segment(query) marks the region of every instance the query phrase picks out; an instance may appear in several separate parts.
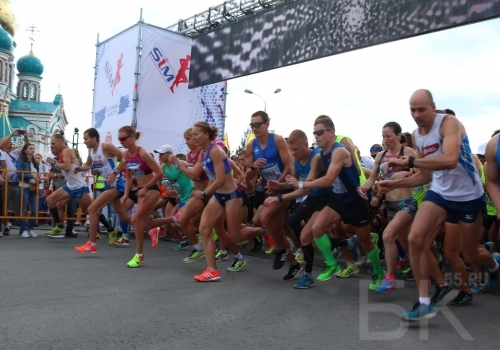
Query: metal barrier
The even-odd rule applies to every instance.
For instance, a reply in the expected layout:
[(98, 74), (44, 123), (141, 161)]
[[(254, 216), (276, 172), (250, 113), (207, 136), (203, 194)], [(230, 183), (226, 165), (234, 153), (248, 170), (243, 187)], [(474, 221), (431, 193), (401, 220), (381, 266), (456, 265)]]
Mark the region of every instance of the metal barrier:
[[(0, 219), (19, 219), (50, 220), (51, 216), (49, 211), (39, 211), (39, 202), (41, 191), (40, 185), (43, 184), (43, 191), (48, 190), (52, 193), (54, 190), (54, 181), (50, 174), (56, 175), (52, 173), (35, 172), (1, 169), (4, 181), (0, 188), (0, 195), (2, 207), (0, 211)], [(23, 192), (25, 188), (30, 188), (29, 191), (34, 192), (36, 199), (35, 215), (31, 216), (33, 208), (28, 208), (26, 216), (22, 215), (24, 200), (24, 194)], [(86, 213), (83, 213), (79, 206), (77, 210), (76, 217), (68, 217), (67, 212), (67, 204), (64, 211), (64, 220), (86, 221)], [(14, 208), (14, 198), (9, 198), (10, 191), (14, 191), (15, 188), (20, 198), (18, 208)], [(38, 179), (33, 183), (25, 182), (25, 174), (32, 174)], [(18, 181), (12, 182), (7, 181), (13, 173), (17, 173)], [(95, 176), (86, 176), (88, 184), (90, 177), (94, 179), (93, 184), (95, 184)], [(92, 196), (94, 196), (94, 191), (92, 191)]]

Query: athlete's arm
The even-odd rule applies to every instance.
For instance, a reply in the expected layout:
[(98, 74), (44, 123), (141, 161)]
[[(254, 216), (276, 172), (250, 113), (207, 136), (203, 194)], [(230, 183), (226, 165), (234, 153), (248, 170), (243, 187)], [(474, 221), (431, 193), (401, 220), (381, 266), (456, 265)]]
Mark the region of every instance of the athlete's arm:
[[(417, 172), (413, 175), (402, 179), (394, 180), (387, 180), (379, 182), (379, 186), (385, 193), (395, 188), (411, 188), (421, 186), (427, 184), (431, 181), (432, 175), (431, 171), (426, 169), (419, 168)], [(420, 152), (416, 152), (416, 157), (415, 161), (420, 160), (422, 156)]]
[(253, 156), (253, 142), (248, 142), (246, 146), (246, 155), (245, 160), (246, 158), (246, 164), (248, 167), (245, 174), (247, 181), (252, 181), (256, 176), (257, 175), (256, 170), (251, 169), (253, 166), (254, 159)]
[(235, 177), (236, 182), (235, 182), (238, 187), (244, 180), (245, 178), (245, 176), (241, 170), (235, 163), (234, 161), (228, 158), (228, 160), (234, 173), (233, 174), (234, 179)]
[(480, 178), (481, 178), (483, 174), (482, 173), (483, 169), (481, 165), (481, 163), (477, 155), (473, 154), (472, 156), (476, 170)]
[[(306, 179), (306, 181), (310, 182), (314, 180), (318, 179), (321, 169), (322, 171), (322, 166), (321, 157), (319, 153), (314, 155), (311, 161), (310, 170)], [(307, 188), (303, 188), (287, 194), (282, 195), (283, 200), (289, 200), (299, 198), (306, 195), (310, 192)], [(298, 175), (294, 166), (294, 175), (297, 179)], [(289, 181), (290, 177), (288, 177), (287, 182)]]
[(147, 184), (145, 186), (149, 188), (155, 185), (162, 180), (163, 176), (163, 173), (159, 165), (155, 160), (144, 148), (140, 148), (140, 156), (142, 160), (143, 161), (147, 164), (152, 171), (153, 171), (154, 175), (151, 181)]
[(170, 156), (168, 160), (174, 163), (181, 172), (190, 179), (194, 181), (195, 180), (202, 174), (203, 171), (202, 158), (201, 154), (196, 163), (193, 167), (193, 169), (189, 169), (187, 163), (178, 161), (174, 156)]
[(209, 196), (216, 192), (220, 188), (225, 185), (226, 179), (224, 165), (223, 161), (225, 157), (224, 153), (220, 147), (212, 147), (209, 156), (212, 161), (214, 168), (215, 174), (215, 178), (205, 190), (205, 196)]
[(497, 211), (497, 218), (500, 213), (500, 190), (499, 169), (500, 163), (499, 165), (496, 159), (496, 154), (499, 140), (498, 142), (499, 135), (497, 135), (488, 142), (486, 149), (485, 155), (486, 161), (485, 165), (486, 183), (488, 195), (489, 195), (496, 207)]
[(111, 143), (103, 143), (102, 148), (103, 152), (105, 156), (111, 158), (115, 157), (117, 158), (117, 162), (120, 162), (122, 159), (123, 155), (121, 151)]
[(346, 163), (346, 160), (351, 159), (351, 163), (353, 161), (351, 155), (348, 150), (342, 147), (337, 147), (332, 153), (332, 159), (329, 167), (327, 171), (326, 175), (318, 179), (311, 181), (307, 181), (303, 183), (303, 188), (308, 189), (319, 189), (331, 186), (344, 167), (344, 163)]
[(379, 172), (380, 166), (380, 162), (384, 151), (380, 152), (378, 152), (376, 156), (374, 161), (374, 165), (369, 177), (361, 186), (362, 190), (367, 191), (371, 189), (377, 180)]
[(438, 170), (442, 170), (453, 169), (457, 166), (460, 150), (461, 139), (462, 139), (460, 123), (454, 116), (447, 115), (441, 124), (440, 131), (443, 141), (442, 147), (443, 151), (443, 154), (432, 158), (423, 158), (415, 159), (414, 163), (414, 167), (433, 171)]
[(63, 161), (63, 162), (58, 161), (54, 164), (52, 165), (59, 169), (65, 171), (70, 171), (72, 162), (72, 157), (75, 157), (74, 152), (69, 148), (67, 148), (62, 151)]
[(280, 177), (277, 180), (277, 182), (284, 182), (286, 177), (291, 174), (293, 166), (292, 165), (292, 157), (287, 143), (285, 139), (281, 136), (275, 134), (274, 139), (275, 143), (284, 167)]
[(355, 149), (355, 147), (352, 141), (349, 137), (345, 137), (339, 142), (344, 145), (350, 153), (353, 161), (355, 163), (359, 173), (358, 176), (360, 176), (362, 172), (362, 168), (361, 167), (360, 162), (358, 162), (357, 153)]
[(75, 167), (75, 172), (82, 172), (90, 170), (92, 167), (92, 159), (90, 155), (90, 153), (84, 165), (77, 167)]

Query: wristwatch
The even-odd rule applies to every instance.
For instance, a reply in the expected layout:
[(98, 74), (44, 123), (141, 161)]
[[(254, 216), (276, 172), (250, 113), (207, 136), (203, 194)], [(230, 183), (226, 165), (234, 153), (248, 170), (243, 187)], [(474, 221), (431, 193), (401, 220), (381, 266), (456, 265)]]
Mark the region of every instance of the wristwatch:
[(55, 160), (53, 160), (50, 165), (53, 166), (55, 165), (57, 161)]
[(200, 192), (202, 193), (201, 194), (204, 199), (206, 196), (206, 194), (204, 190)]
[(116, 168), (118, 169), (114, 169), (113, 172), (118, 175), (121, 173), (120, 169)]
[(304, 185), (304, 181), (299, 181), (298, 183), (298, 187), (299, 189), (303, 189)]
[(278, 192), (277, 197), (279, 201), (279, 202), (283, 202), (283, 198), (281, 193), (279, 193)]
[(251, 170), (255, 171), (256, 169), (253, 165), (253, 163), (250, 167)]

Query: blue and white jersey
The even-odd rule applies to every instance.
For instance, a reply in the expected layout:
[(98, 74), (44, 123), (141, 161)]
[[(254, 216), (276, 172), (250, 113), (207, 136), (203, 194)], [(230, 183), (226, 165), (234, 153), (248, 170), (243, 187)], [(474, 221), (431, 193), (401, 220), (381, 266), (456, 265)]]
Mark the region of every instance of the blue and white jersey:
[[(90, 156), (92, 160), (92, 168), (97, 169), (103, 178), (107, 180), (108, 176), (113, 173), (114, 170), (117, 165), (117, 161), (116, 157), (109, 158), (105, 157), (105, 156), (102, 150), (102, 143), (100, 142), (97, 149), (94, 154), (93, 149), (90, 149)], [(116, 187), (116, 182), (123, 182), (122, 174), (118, 175), (116, 180), (112, 187)]]
[[(445, 199), (450, 201), (463, 202), (477, 199), (484, 194), (482, 183), (474, 164), (467, 134), (461, 140), (459, 157), (457, 166), (453, 169), (433, 171), (430, 190), (438, 194)], [(446, 114), (436, 114), (435, 120), (430, 132), (426, 135), (420, 135), (418, 128), (414, 131), (417, 148), (424, 158), (431, 158), (439, 156), (443, 154), (443, 140), (440, 134), (440, 128)], [(447, 118), (455, 118), (448, 115)]]

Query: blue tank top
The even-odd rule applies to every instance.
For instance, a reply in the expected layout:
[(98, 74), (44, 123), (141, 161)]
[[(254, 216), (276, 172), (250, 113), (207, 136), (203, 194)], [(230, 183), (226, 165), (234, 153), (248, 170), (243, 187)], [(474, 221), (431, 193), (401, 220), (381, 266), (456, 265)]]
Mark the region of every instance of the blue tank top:
[(282, 161), (274, 140), (275, 134), (269, 134), (269, 139), (264, 150), (260, 147), (258, 139), (253, 139), (253, 156), (254, 160), (261, 158), (267, 159), (267, 163), (259, 170), (262, 176), (264, 186), (266, 186), (268, 180), (278, 180), (282, 173), (284, 169), (284, 165)]
[[(357, 192), (357, 189), (360, 185), (359, 174), (357, 164), (353, 161), (350, 167), (343, 167), (333, 184), (333, 191), (335, 200), (341, 203), (345, 203), (346, 204), (355, 202), (361, 199)], [(328, 153), (324, 155), (324, 151), (321, 152), (321, 158), (324, 170), (327, 170), (330, 165), (333, 151), (337, 148), (341, 147), (346, 148), (343, 144), (336, 142)]]
[(497, 174), (498, 179), (500, 180), (500, 135), (497, 136), (498, 143), (497, 143), (496, 160), (497, 164), (499, 168)]
[[(212, 149), (212, 148), (215, 144), (212, 143), (209, 147), (206, 153), (204, 154), (202, 159), (203, 169), (207, 176), (210, 181), (214, 181), (216, 177), (215, 172), (214, 166), (212, 161), (210, 158), (210, 153)], [(223, 159), (224, 167), (224, 174), (229, 174), (231, 171), (231, 167), (227, 158), (227, 157)]]
[[(308, 160), (307, 160), (306, 164), (302, 165), (299, 160), (295, 160), (295, 168), (299, 176), (299, 180), (304, 181), (306, 180), (311, 168), (311, 162), (315, 155), (320, 153), (319, 149), (315, 148), (311, 153)], [(318, 196), (328, 192), (332, 190), (332, 186), (320, 189), (314, 189), (307, 195), (313, 197)], [(326, 173), (326, 169), (322, 169), (319, 174), (319, 177), (323, 177)]]

